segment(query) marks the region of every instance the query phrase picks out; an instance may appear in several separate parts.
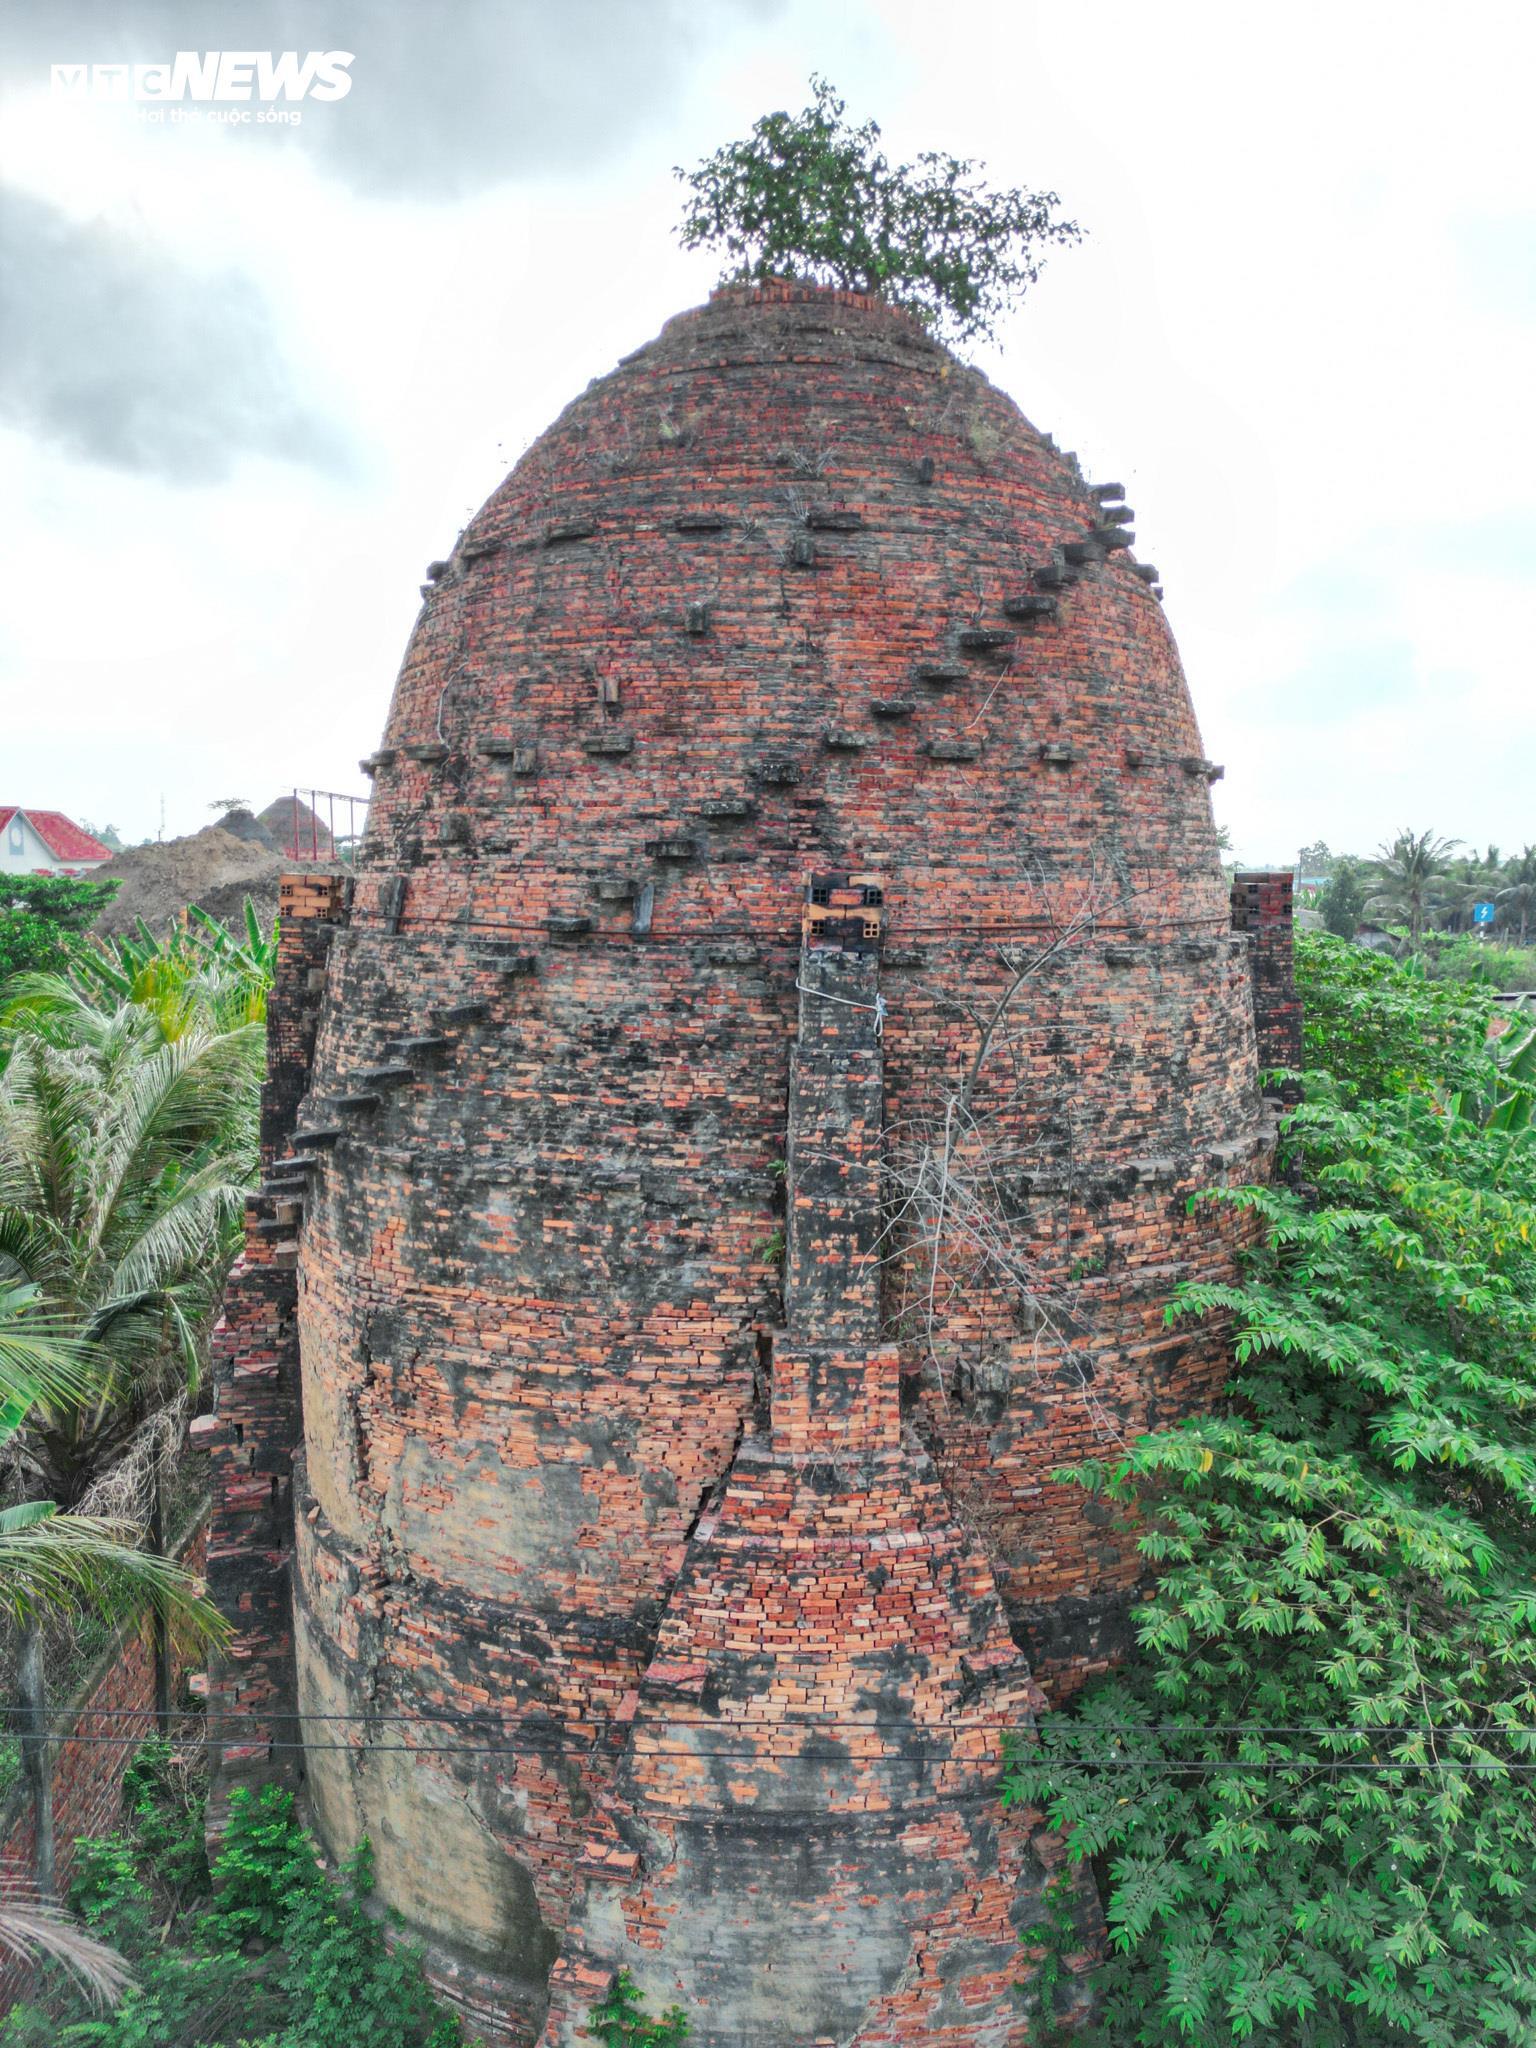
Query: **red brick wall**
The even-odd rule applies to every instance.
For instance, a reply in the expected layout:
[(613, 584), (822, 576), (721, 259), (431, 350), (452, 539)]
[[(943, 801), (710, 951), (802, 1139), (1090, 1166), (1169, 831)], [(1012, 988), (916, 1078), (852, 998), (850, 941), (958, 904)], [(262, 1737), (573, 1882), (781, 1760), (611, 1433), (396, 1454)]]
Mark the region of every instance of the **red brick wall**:
[[(776, 1390), (787, 1445), (887, 1412), (889, 1346), (898, 1347), (907, 1479), (886, 1496), (894, 1533), (937, 1556), (946, 1514), (978, 1541), (1009, 1632), (1059, 1690), (1108, 1665), (1124, 1644), (1140, 1571), (1129, 1541), (1051, 1472), (1209, 1401), (1226, 1371), (1220, 1333), (1163, 1328), (1172, 1284), (1231, 1271), (1235, 1225), (1186, 1211), (1197, 1188), (1265, 1170), (1270, 1139), (1257, 1094), (1250, 939), (1232, 931), (1198, 731), (1170, 633), (1117, 513), (1007, 399), (891, 310), (853, 295), (768, 287), (719, 293), (574, 401), (433, 570), (391, 706), (350, 925), (333, 942), (301, 1119), (340, 1129), (312, 1175), (293, 1274), (261, 1294), (257, 1251), (233, 1294), (218, 1427), (235, 1426), (240, 1374), (282, 1389), (223, 1450), (233, 1481), (219, 1554), (242, 1625), (242, 1698), (282, 1707), (290, 1640), (280, 1587), (294, 1541), (293, 1652), (301, 1707), (365, 1717), (308, 1758), (308, 1786), (328, 1844), (373, 1832), (381, 1880), (468, 2008), (520, 2043), (542, 2026), (549, 1968), (575, 1911), (593, 1933), (584, 1866), (597, 1815), (625, 1812), (630, 1729), (712, 1503), (737, 1499)], [(883, 889), (883, 1133), (874, 1146), (851, 1086), (821, 1149), (869, 1163), (936, 1131), (973, 1061), (982, 1024), (1032, 950), (1060, 940), (1011, 1000), (1004, 1046), (972, 1091), (1011, 1230), (1034, 1272), (1033, 1309), (950, 1243), (933, 1312), (918, 1247), (855, 1279), (856, 1241), (823, 1214), (844, 1281), (821, 1291), (825, 1317), (867, 1292), (880, 1334), (796, 1336), (774, 1247), (784, 1234), (803, 888), (822, 871), (878, 875)], [(460, 1757), (401, 1758), (394, 1716), (473, 1715)], [(952, 2039), (998, 2039), (1000, 1995), (978, 1990)], [(914, 1934), (893, 1924), (868, 1983), (910, 1976)], [(934, 1596), (954, 1626), (969, 1566), (940, 1570)], [(891, 2040), (952, 2023), (920, 2000)], [(787, 1481), (777, 1510), (790, 1532), (810, 1506)], [(292, 1524), (282, 1479), (303, 1410)]]
[(303, 1435), (296, 1315), (297, 1234), (305, 1174), (285, 1165), (310, 1070), (329, 949), (349, 910), (350, 877), (310, 871), (282, 877), (279, 887), (279, 954), (267, 1018), (267, 1074), (262, 1093), (260, 1141), (263, 1187), (246, 1205), (246, 1245), (231, 1274), (212, 1341), (214, 1410), (193, 1423), (193, 1435), (210, 1454), (214, 1494), (207, 1565), (211, 1593), (236, 1629), (232, 1643), (211, 1663), (208, 1728), (218, 1766), (209, 1810), (210, 1830), (218, 1834), (229, 1789), (244, 1778), (303, 1776), (295, 1752), (293, 1653), (289, 1569), (293, 1538), (292, 1460)]
[[(1292, 872), (1238, 872), (1232, 886), (1233, 928), (1247, 935), (1250, 943), (1258, 1057), (1262, 1069), (1298, 1071), (1302, 1062), (1302, 1011), (1294, 976), (1293, 876)], [(1297, 1098), (1294, 1083), (1275, 1090), (1289, 1099)]]
[[(57, 1883), (60, 1896), (67, 1895), (77, 1838), (106, 1836), (117, 1829), (121, 1817), (123, 1772), (137, 1749), (154, 1731), (154, 1661), (152, 1635), (148, 1623), (123, 1633), (101, 1662), (99, 1673), (77, 1704), (55, 1748), (53, 1777)], [(14, 1790), (0, 1826), (0, 1892), (12, 1885), (24, 1895), (34, 1896), (35, 1825), (31, 1802), (23, 1783)], [(0, 1972), (0, 2013), (24, 1992), (30, 1973), (12, 1963)], [(182, 1553), (182, 1561), (195, 1575), (206, 1569), (207, 1525), (201, 1523)], [(173, 1648), (172, 1697), (187, 1667), (184, 1657)], [(66, 1702), (60, 1702), (54, 1725), (62, 1727)]]

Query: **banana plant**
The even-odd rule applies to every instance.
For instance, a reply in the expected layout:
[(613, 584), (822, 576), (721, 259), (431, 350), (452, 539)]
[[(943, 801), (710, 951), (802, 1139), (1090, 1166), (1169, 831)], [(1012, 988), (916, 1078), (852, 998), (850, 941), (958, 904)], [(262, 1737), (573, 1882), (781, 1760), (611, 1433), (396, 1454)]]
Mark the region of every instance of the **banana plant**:
[(85, 989), (143, 1007), (154, 1014), (168, 1042), (181, 1037), (199, 1018), (223, 1031), (263, 1021), (277, 956), (278, 926), (265, 936), (250, 898), (244, 903), (244, 935), (242, 939), (197, 906), (189, 906), (186, 923), (158, 936), (141, 917), (135, 933), (97, 939), (75, 964), (75, 978)]
[(1459, 1121), (1477, 1124), (1487, 1133), (1507, 1139), (1502, 1160), (1493, 1177), (1495, 1186), (1501, 1184), (1516, 1149), (1536, 1145), (1536, 1025), (1519, 1035), (1514, 1028), (1492, 1046), (1492, 1071), (1486, 1091), (1460, 1090), (1447, 1099), (1448, 1112)]

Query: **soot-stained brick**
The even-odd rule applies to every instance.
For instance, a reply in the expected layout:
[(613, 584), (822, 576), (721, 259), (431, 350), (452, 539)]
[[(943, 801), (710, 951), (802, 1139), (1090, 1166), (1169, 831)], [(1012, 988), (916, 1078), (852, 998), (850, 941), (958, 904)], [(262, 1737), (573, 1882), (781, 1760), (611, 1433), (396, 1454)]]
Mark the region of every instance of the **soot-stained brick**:
[[(1217, 1398), (1229, 1368), (1220, 1332), (1162, 1324), (1175, 1284), (1228, 1277), (1252, 1224), (1187, 1197), (1268, 1172), (1273, 1128), (1255, 1077), (1297, 1042), (1286, 877), (1222, 878), (1200, 735), (1163, 611), (1082, 473), (1001, 394), (891, 308), (857, 294), (775, 284), (726, 288), (577, 397), (480, 510), (430, 585), (390, 702), (356, 874), (287, 881), (262, 1130), (264, 1163), (351, 1096), (297, 1203), (255, 1202), (215, 1347), (217, 1500), (208, 1574), (237, 1631), (209, 1701), (222, 1781), (300, 1767), (327, 1851), (380, 1832), (379, 1884), (474, 2030), (509, 2048), (571, 2043), (616, 1966), (629, 1965), (653, 2004), (685, 2003), (701, 2047), (1013, 2048), (1054, 1837), (992, 1800), (1004, 1734), (1117, 1659), (1144, 1582), (1133, 1536), (1051, 1474)], [(921, 1242), (893, 1228), (893, 1161), (961, 1096), (995, 1148), (999, 1210), (1057, 1315), (957, 1264), (925, 1314)], [(395, 1766), (369, 1737), (382, 1706), (404, 1714), (473, 1714), (508, 1754)], [(816, 878), (878, 878), (874, 936), (812, 930)], [(315, 1748), (299, 1766), (271, 1744), (294, 1708), (360, 1715), (357, 1756)], [(984, 1020), (1007, 1000), (1007, 1053), (970, 1076)]]

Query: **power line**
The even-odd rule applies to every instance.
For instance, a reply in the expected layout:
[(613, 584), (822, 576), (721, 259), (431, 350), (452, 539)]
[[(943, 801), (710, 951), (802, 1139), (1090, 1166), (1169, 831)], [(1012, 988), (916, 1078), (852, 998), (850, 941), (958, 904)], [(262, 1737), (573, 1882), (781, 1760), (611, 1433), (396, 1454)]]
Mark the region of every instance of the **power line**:
[[(1275, 1773), (1382, 1775), (1455, 1772), (1523, 1777), (1536, 1774), (1536, 1762), (1443, 1758), (1428, 1760), (1362, 1760), (1329, 1756), (1262, 1759), (1139, 1757), (1118, 1754), (1040, 1759), (1059, 1768), (1147, 1771), (1160, 1774), (1223, 1771), (1269, 1774)], [(673, 1756), (693, 1762), (845, 1764), (852, 1769), (900, 1764), (921, 1773), (977, 1764), (979, 1759), (936, 1756), (923, 1758), (782, 1756), (763, 1749), (698, 1751), (652, 1748), (626, 1751), (615, 1761), (654, 1760)], [(311, 1743), (273, 1739), (258, 1745), (270, 1754), (340, 1753), (361, 1759), (380, 1754), (457, 1757), (484, 1756), (528, 1757), (528, 1745), (415, 1745), (404, 1743)], [(128, 1732), (115, 1735), (50, 1735), (47, 1740), (93, 1746), (126, 1747), (136, 1739)], [(204, 1739), (218, 1745), (211, 1732)]]
[[(1378, 1740), (1419, 1735), (1443, 1738), (1484, 1735), (1499, 1736), (1525, 1735), (1536, 1745), (1536, 1722), (1521, 1726), (1499, 1723), (1270, 1724), (1254, 1721), (1230, 1723), (1127, 1723), (1094, 1721), (1092, 1731), (1097, 1735), (1200, 1737), (1215, 1735), (1350, 1737)], [(170, 1709), (170, 1718), (268, 1725), (275, 1722), (336, 1723), (378, 1726), (450, 1725), (472, 1727), (499, 1714), (495, 1706), (472, 1710), (422, 1711), (405, 1714), (365, 1710), (334, 1711), (229, 1709), (212, 1705)], [(682, 1727), (832, 1729), (912, 1728), (918, 1725), (910, 1716), (862, 1718), (843, 1715), (820, 1720), (787, 1719), (770, 1722), (677, 1723)], [(156, 1707), (81, 1708), (82, 1719), (162, 1719)], [(936, 1725), (957, 1729), (996, 1727), (995, 1720), (961, 1716)], [(0, 1716), (23, 1717), (32, 1710), (13, 1704), (0, 1706)], [(603, 1723), (604, 1731), (630, 1723)]]
[[(749, 1723), (612, 1723), (577, 1740), (570, 1730), (522, 1730), (517, 1740), (482, 1743), (437, 1742), (317, 1741), (256, 1734), (259, 1729), (288, 1722), (356, 1725), (368, 1729), (472, 1725), (473, 1716), (279, 1712), (264, 1714), (176, 1709), (169, 1718), (202, 1722), (200, 1740), (215, 1747), (252, 1734), (268, 1755), (340, 1753), (359, 1759), (392, 1752), (421, 1757), (601, 1757), (606, 1743), (615, 1763), (683, 1754), (697, 1761), (843, 1763), (851, 1768), (903, 1766), (921, 1775), (972, 1760), (938, 1755), (919, 1757), (782, 1755), (771, 1748), (773, 1739), (837, 1740), (893, 1726), (916, 1732), (916, 1723), (904, 1720), (757, 1723), (766, 1742), (752, 1748), (722, 1747), (708, 1740), (689, 1748), (689, 1739), (742, 1736)], [(1465, 1774), (1525, 1777), (1536, 1773), (1536, 1760), (1455, 1757), (1366, 1759), (1333, 1753), (1307, 1757), (1144, 1756), (1123, 1752), (1045, 1757), (1031, 1744), (1021, 1750), (1020, 1762), (1046, 1768), (1145, 1771), (1159, 1774), (1200, 1772), (1392, 1774), (1458, 1771)], [(1454, 1726), (1407, 1724), (1330, 1727), (1320, 1724), (1271, 1725), (1238, 1723), (1196, 1728), (1184, 1724), (1104, 1725), (1096, 1735), (1294, 1735), (1384, 1743), (1393, 1740), (1536, 1736), (1536, 1731), (1485, 1723)], [(125, 1748), (140, 1738), (135, 1728), (112, 1733), (50, 1731), (47, 1741)], [(969, 1718), (934, 1725), (938, 1737), (985, 1728), (1008, 1740), (1027, 1742), (1027, 1731)], [(81, 1718), (162, 1722), (154, 1708), (89, 1709)], [(8, 1706), (0, 1711), (13, 1718), (26, 1710)]]

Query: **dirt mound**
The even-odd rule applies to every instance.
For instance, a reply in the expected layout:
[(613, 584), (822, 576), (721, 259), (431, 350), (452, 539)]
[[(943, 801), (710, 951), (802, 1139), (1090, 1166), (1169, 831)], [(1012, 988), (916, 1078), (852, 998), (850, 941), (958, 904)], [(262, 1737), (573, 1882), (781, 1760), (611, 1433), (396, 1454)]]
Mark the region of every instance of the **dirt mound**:
[(263, 846), (273, 851), (281, 851), (277, 841), (262, 822), (248, 808), (238, 807), (225, 812), (218, 821), (221, 829), (246, 842)]
[(277, 798), (260, 812), (256, 821), (268, 834), (278, 849), (298, 858), (328, 860), (334, 856), (334, 843), (328, 826), (310, 806), (294, 795)]
[(225, 922), (242, 917), (245, 897), (251, 897), (265, 929), (277, 913), (279, 877), (290, 864), (268, 846), (244, 840), (214, 823), (195, 834), (127, 849), (94, 871), (91, 879), (121, 879), (117, 895), (96, 920), (95, 930), (107, 935), (131, 931), (140, 917), (158, 932), (192, 903)]

